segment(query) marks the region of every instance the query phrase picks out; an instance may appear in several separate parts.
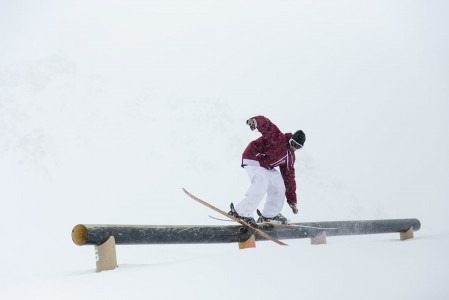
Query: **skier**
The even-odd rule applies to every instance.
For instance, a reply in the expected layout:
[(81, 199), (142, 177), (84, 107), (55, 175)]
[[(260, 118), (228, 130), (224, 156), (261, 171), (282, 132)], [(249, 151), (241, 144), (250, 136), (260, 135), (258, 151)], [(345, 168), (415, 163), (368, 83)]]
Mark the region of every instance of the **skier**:
[[(242, 156), (242, 166), (247, 173), (251, 183), (244, 199), (235, 206), (231, 202), (231, 209), (228, 214), (232, 215), (252, 225), (256, 225), (253, 215), (255, 211), (265, 195), (267, 194), (266, 201), (262, 212), (257, 222), (268, 222), (282, 224), (288, 224), (288, 220), (280, 213), (284, 204), (284, 197), (286, 197), (288, 203), (294, 214), (298, 213), (297, 203), (295, 173), (294, 165), (295, 159), (295, 151), (302, 148), (306, 139), (303, 131), (299, 130), (294, 133), (287, 133), (283, 134), (269, 119), (263, 116), (256, 116), (245, 121), (253, 132), (256, 128), (263, 135), (259, 138), (249, 143)], [(280, 172), (274, 168), (279, 167)]]

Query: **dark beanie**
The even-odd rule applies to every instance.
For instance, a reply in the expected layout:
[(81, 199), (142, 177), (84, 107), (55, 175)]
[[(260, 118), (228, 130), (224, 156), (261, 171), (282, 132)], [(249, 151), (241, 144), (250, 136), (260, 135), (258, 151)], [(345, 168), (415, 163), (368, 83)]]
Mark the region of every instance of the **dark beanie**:
[(292, 138), (294, 141), (302, 146), (304, 145), (306, 138), (306, 137), (303, 131), (302, 130), (298, 130), (293, 134)]

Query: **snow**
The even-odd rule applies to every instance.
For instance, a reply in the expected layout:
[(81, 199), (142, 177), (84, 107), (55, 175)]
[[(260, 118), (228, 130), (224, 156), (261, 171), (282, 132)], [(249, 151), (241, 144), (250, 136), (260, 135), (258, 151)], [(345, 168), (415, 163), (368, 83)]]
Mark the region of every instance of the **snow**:
[[(3, 1), (0, 5), (0, 256), (1, 299), (151, 299), (249, 299), (297, 298), (314, 299), (448, 299), (449, 201), (449, 48), (447, 18), (449, 4), (444, 1), (349, 1), (202, 1), (45, 0), (39, 1)], [(423, 225), (412, 240), (400, 241), (398, 234), (340, 237), (328, 237), (327, 245), (311, 246), (309, 240), (287, 240), (288, 248), (269, 242), (259, 242), (256, 249), (238, 250), (236, 245), (167, 245), (117, 246), (119, 269), (96, 274), (93, 246), (75, 246), (69, 237), (75, 224), (223, 224), (207, 216), (213, 212), (190, 199), (181, 191), (182, 187), (221, 208), (240, 200), (248, 186), (246, 175), (239, 166), (241, 154), (248, 142), (259, 136), (245, 125), (246, 118), (260, 114), (267, 116), (285, 132), (303, 129), (307, 135), (306, 145), (298, 154), (296, 162), (300, 213), (294, 216), (286, 207), (282, 213), (295, 222), (403, 218), (418, 218)]]

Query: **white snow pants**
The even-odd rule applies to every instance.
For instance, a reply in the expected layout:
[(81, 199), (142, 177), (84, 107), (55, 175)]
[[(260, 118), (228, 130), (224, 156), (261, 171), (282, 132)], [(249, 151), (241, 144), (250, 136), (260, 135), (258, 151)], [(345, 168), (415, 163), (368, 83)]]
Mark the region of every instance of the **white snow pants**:
[(240, 202), (239, 202), (235, 208), (239, 215), (245, 217), (252, 217), (255, 211), (265, 195), (266, 193), (267, 195), (266, 201), (262, 213), (264, 217), (271, 218), (279, 214), (283, 208), (285, 196), (285, 185), (281, 173), (275, 169), (269, 170), (259, 166), (247, 166), (244, 167), (251, 182), (251, 185), (246, 193), (245, 198)]

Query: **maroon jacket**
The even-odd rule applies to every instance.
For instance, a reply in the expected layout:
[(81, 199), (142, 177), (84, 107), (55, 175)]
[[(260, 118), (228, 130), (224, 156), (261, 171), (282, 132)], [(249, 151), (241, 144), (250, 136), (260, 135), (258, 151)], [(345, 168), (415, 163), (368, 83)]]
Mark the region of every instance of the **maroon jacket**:
[(261, 167), (268, 169), (272, 169), (279, 166), (286, 188), (286, 196), (288, 204), (297, 204), (296, 187), (294, 163), (295, 161), (295, 153), (289, 149), (289, 141), (292, 136), (292, 133), (287, 133), (283, 134), (276, 125), (272, 123), (269, 119), (263, 116), (258, 116), (251, 118), (256, 120), (257, 124), (257, 128), (262, 135), (263, 136), (251, 142), (245, 150), (242, 156), (242, 167), (243, 165), (243, 159), (246, 159), (258, 161)]

